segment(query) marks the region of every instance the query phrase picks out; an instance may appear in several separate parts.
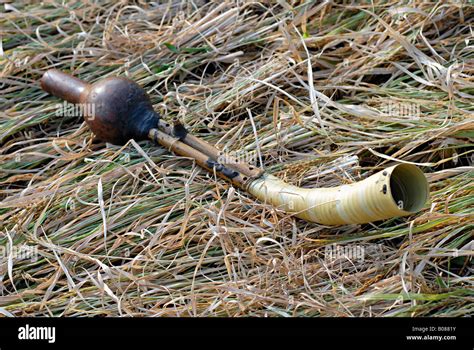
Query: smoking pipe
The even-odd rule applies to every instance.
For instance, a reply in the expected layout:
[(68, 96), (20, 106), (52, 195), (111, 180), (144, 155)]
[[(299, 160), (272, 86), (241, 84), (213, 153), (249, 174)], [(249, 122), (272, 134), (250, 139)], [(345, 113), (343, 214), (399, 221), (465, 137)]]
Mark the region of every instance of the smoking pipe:
[(194, 159), (198, 165), (252, 194), (260, 200), (308, 221), (329, 225), (357, 224), (414, 214), (423, 208), (429, 196), (428, 183), (422, 171), (414, 165), (402, 163), (387, 168), (361, 181), (332, 188), (320, 188), (310, 189), (293, 186), (255, 167), (223, 153), (208, 143), (187, 132), (184, 126), (175, 120), (172, 125), (161, 119), (160, 115), (154, 111), (149, 97), (141, 87), (130, 79), (119, 77), (112, 77), (101, 80), (93, 84), (88, 84), (70, 75), (54, 69), (45, 72), (41, 80), (42, 89), (55, 96), (74, 104), (88, 104), (94, 108), (83, 108), (88, 111), (84, 116), (86, 122), (98, 139), (115, 144), (123, 144), (132, 139), (137, 141), (149, 139), (167, 148), (176, 154)]

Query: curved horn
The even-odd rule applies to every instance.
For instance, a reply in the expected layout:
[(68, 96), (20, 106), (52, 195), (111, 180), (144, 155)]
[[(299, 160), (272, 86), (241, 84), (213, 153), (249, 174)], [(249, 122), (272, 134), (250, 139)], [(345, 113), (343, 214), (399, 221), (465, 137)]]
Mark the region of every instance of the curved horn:
[(398, 164), (377, 173), (359, 182), (332, 188), (320, 188), (312, 189), (302, 188), (288, 184), (272, 175), (266, 174), (250, 183), (248, 191), (257, 198), (287, 212), (293, 213), (298, 217), (309, 221), (327, 225), (358, 224), (413, 214), (423, 208), (429, 196), (428, 183), (423, 173), (418, 167), (408, 164)]

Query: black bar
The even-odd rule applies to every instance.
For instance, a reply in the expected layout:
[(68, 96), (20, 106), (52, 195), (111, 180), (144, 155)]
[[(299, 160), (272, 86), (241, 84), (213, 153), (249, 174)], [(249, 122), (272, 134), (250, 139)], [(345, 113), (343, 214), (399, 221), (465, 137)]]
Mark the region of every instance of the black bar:
[[(28, 348), (61, 348), (73, 344), (87, 350), (101, 346), (118, 344), (121, 349), (127, 344), (136, 347), (138, 343), (159, 342), (164, 339), (173, 339), (181, 345), (185, 340), (191, 341), (197, 337), (208, 336), (212, 338), (224, 336), (228, 336), (238, 339), (257, 336), (275, 340), (284, 337), (292, 337), (291, 343), (304, 339), (317, 343), (323, 341), (339, 349), (342, 345), (354, 348), (375, 348), (382, 350), (387, 347), (401, 346), (405, 349), (433, 348), (449, 349), (474, 349), (474, 323), (471, 318), (260, 318), (12, 318), (1, 318), (0, 323), (0, 350)], [(19, 339), (19, 332), (26, 333), (26, 324), (31, 332), (32, 327), (55, 327), (55, 342), (50, 344), (47, 340)], [(33, 338), (38, 333), (33, 332)]]

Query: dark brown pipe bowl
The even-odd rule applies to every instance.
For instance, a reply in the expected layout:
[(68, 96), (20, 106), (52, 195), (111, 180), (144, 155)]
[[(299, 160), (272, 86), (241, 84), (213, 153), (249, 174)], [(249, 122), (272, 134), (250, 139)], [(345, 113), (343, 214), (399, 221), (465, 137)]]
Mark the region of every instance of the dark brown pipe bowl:
[(130, 79), (119, 77), (106, 78), (91, 85), (85, 83), (76, 78), (57, 70), (48, 70), (41, 79), (41, 85), (42, 89), (58, 97), (75, 104), (79, 103), (84, 104), (82, 110), (88, 112), (84, 116), (85, 121), (97, 137), (101, 140), (120, 145), (124, 144), (131, 139), (138, 141), (147, 139), (149, 130), (157, 126), (159, 115), (154, 111), (149, 97), (141, 87)]

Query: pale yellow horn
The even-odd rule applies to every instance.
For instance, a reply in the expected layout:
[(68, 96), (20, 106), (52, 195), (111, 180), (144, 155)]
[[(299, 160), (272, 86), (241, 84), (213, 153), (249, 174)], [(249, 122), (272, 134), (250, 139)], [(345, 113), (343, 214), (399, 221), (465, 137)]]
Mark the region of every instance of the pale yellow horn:
[(302, 188), (288, 184), (272, 175), (266, 174), (255, 180), (249, 186), (248, 191), (262, 201), (269, 203), (278, 208), (306, 220), (327, 225), (358, 224), (414, 214), (423, 208), (429, 196), (429, 190), (426, 178), (419, 168), (410, 164), (398, 164), (377, 173), (359, 182), (332, 188), (320, 188), (312, 189)]

